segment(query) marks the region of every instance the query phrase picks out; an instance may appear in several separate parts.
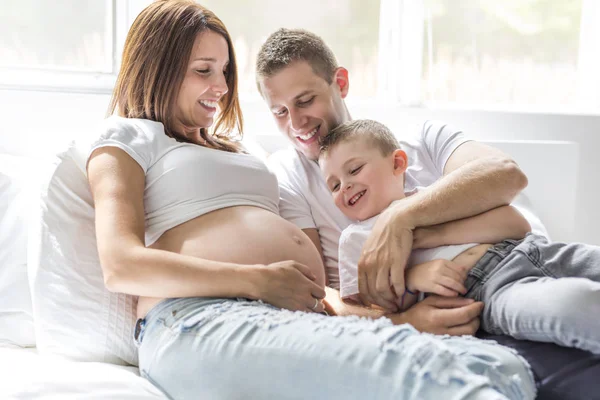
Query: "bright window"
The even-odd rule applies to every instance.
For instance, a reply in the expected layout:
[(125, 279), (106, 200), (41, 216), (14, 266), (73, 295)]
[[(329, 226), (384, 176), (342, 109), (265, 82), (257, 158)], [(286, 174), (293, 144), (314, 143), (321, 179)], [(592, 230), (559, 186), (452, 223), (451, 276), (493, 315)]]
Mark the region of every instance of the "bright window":
[(38, 68), (80, 71), (112, 72), (113, 34), (112, 5), (110, 1), (86, 0), (41, 1), (36, 0), (10, 1), (10, 6), (3, 5), (0, 12), (0, 64), (4, 67)]
[(240, 91), (244, 94), (256, 94), (255, 79), (255, 68), (256, 54), (267, 36), (279, 28), (304, 28), (321, 36), (336, 54), (339, 63), (350, 70), (353, 96), (370, 97), (376, 95), (377, 85), (378, 51), (380, 6), (378, 1), (350, 0), (311, 0), (293, 1), (271, 0), (204, 0), (200, 3), (213, 11), (226, 25), (233, 39), (240, 68)]
[[(257, 98), (254, 67), (257, 52), (267, 36), (280, 27), (307, 29), (323, 37), (350, 74), (352, 99), (376, 99), (390, 104), (493, 108), (524, 110), (600, 112), (600, 23), (600, 1), (594, 0), (326, 0), (201, 0), (200, 3), (212, 10), (222, 19), (232, 35), (240, 68), (240, 92), (243, 98)], [(28, 89), (110, 93), (118, 70), (125, 37), (133, 19), (152, 0), (3, 0), (0, 16), (0, 89)]]
[(597, 44), (600, 39), (598, 30), (583, 29), (586, 19), (581, 17), (591, 13), (597, 13), (598, 5), (594, 0), (563, 0), (559, 1), (545, 0), (424, 0), (424, 24), (421, 87), (421, 100), (426, 103), (453, 104), (548, 110), (600, 108), (600, 103), (589, 104), (590, 91), (600, 92), (599, 80), (588, 72), (599, 59), (590, 59), (590, 55), (597, 52)]
[(50, 1), (28, 0), (4, 0), (0, 12), (0, 88), (94, 92), (110, 93), (114, 83), (127, 30), (135, 17), (152, 0), (60, 0)]

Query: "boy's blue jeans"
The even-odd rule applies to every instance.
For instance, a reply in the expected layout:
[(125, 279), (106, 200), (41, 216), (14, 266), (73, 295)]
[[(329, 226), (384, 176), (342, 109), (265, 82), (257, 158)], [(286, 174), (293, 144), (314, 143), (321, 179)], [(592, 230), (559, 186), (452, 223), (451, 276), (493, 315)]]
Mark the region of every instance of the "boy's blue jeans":
[(535, 394), (533, 378), (525, 361), (511, 350), (491, 342), (465, 337), (445, 337), (419, 333), (409, 325), (393, 326), (388, 318), (373, 320), (355, 317), (334, 317), (278, 309), (264, 303), (238, 299), (184, 298), (166, 300), (154, 307), (140, 323), (136, 338), (139, 348), (141, 374), (174, 399), (382, 399), (486, 399), (533, 399)]
[(507, 240), (492, 247), (487, 252), (470, 272), (465, 285), (468, 291), (466, 296), (485, 303), (481, 327), (491, 333), (509, 335), (519, 339), (554, 343), (568, 347), (574, 347), (600, 354), (600, 247), (576, 243), (569, 244), (548, 242), (544, 237), (531, 234), (521, 241)]

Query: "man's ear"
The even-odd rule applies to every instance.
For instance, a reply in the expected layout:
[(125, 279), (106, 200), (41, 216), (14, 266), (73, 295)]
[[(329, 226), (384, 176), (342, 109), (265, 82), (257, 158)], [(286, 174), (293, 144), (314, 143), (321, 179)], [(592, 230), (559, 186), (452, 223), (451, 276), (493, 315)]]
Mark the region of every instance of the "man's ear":
[(402, 150), (398, 149), (393, 152), (394, 170), (394, 175), (398, 175), (403, 174), (406, 170), (408, 166), (408, 162), (406, 153)]
[(349, 89), (349, 75), (348, 70), (343, 67), (339, 67), (335, 70), (334, 77), (334, 81), (340, 89), (341, 97), (344, 98), (347, 96)]

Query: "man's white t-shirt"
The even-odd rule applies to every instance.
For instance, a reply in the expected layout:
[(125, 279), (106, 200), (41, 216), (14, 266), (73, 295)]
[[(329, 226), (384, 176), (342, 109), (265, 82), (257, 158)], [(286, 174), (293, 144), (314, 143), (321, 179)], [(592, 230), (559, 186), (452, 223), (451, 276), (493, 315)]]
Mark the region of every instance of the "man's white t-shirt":
[[(329, 286), (339, 289), (338, 255), (338, 246), (341, 232), (353, 222), (342, 213), (335, 205), (317, 162), (309, 159), (292, 147), (275, 153), (269, 157), (268, 166), (277, 175), (280, 189), (279, 215), (303, 229), (316, 228), (319, 232)], [(405, 174), (405, 191), (409, 192), (427, 187), (443, 176), (444, 167), (451, 154), (462, 144), (471, 140), (461, 131), (439, 121), (427, 121), (415, 132), (397, 134), (401, 147), (407, 154), (409, 166)], [(543, 234), (546, 230), (530, 211), (522, 213), (528, 219), (535, 231)], [(521, 211), (522, 207), (516, 207)]]

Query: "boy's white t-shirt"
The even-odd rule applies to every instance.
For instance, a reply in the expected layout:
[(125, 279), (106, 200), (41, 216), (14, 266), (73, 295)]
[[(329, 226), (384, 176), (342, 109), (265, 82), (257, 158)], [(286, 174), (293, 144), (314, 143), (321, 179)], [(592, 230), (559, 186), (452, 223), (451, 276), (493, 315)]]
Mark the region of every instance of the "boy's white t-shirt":
[[(357, 266), (364, 244), (371, 233), (372, 229), (376, 222), (380, 214), (366, 220), (350, 224), (341, 234), (339, 242), (339, 262), (340, 296), (343, 298), (348, 298), (359, 293), (358, 280), (358, 273)], [(461, 253), (479, 244), (477, 243), (471, 243), (467, 244), (441, 246), (429, 249), (419, 249), (413, 250), (407, 263), (406, 268), (433, 260), (438, 259), (452, 260)], [(398, 202), (394, 201), (390, 206)]]
[[(317, 228), (319, 232), (329, 286), (339, 289), (338, 255), (338, 245), (341, 232), (353, 222), (342, 213), (335, 205), (317, 162), (310, 160), (292, 147), (275, 153), (268, 159), (268, 165), (277, 175), (280, 191), (279, 215), (303, 229)], [(441, 122), (427, 121), (415, 132), (398, 136), (401, 148), (408, 154), (409, 166), (405, 174), (405, 191), (411, 191), (429, 186), (443, 176), (443, 170), (447, 160), (457, 147), (470, 140), (463, 132)]]

